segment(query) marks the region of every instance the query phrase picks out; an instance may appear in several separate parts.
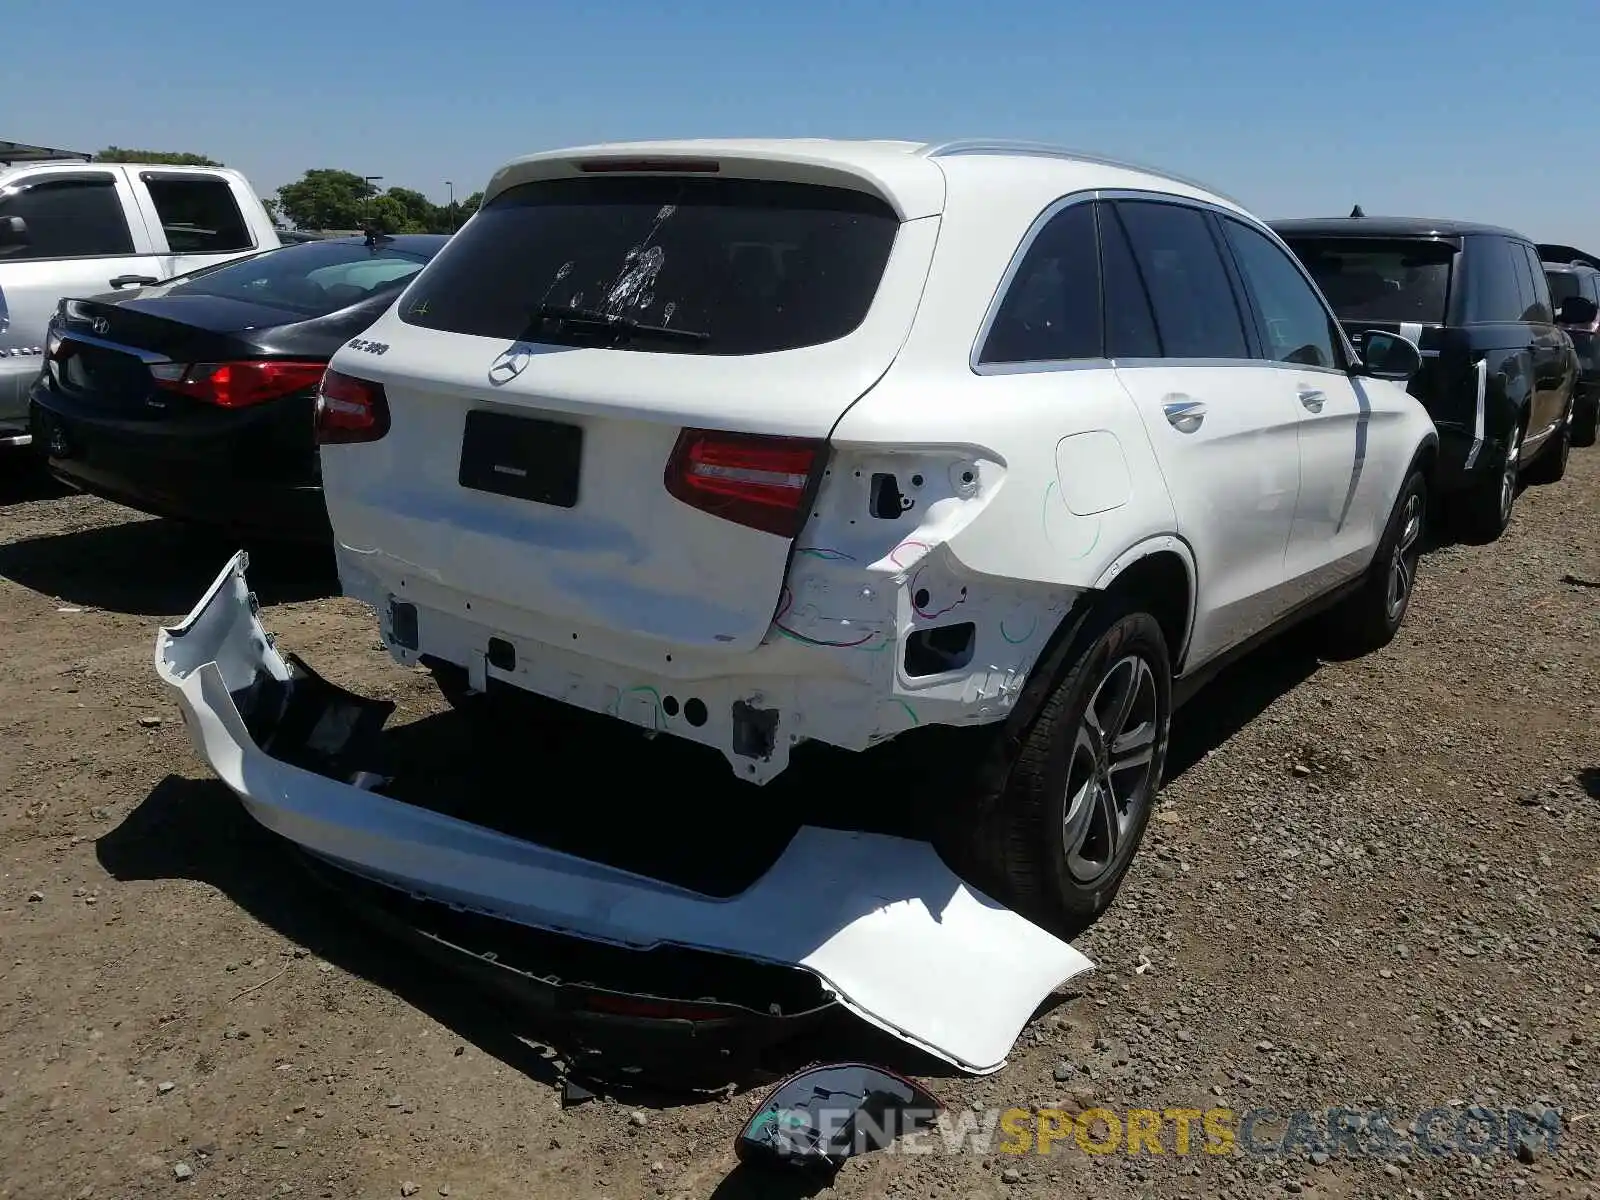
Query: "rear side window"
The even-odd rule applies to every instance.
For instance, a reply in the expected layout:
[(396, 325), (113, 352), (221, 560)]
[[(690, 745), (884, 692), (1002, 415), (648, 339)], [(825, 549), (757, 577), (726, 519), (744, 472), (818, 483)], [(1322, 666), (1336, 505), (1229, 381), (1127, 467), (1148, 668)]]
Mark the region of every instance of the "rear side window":
[(172, 254), (226, 253), (253, 248), (254, 242), (227, 180), (208, 177), (171, 175), (148, 172), (140, 176), (149, 191)]
[(1590, 272), (1583, 272), (1582, 277), (1583, 296), (1600, 306), (1600, 273)]
[(214, 296), (277, 308), (306, 318), (324, 315), (380, 295), (393, 295), (428, 262), (429, 254), (380, 245), (370, 248), (358, 241), (318, 241), (293, 245), (197, 272), (172, 285), (168, 294)]
[(457, 333), (571, 344), (593, 344), (596, 323), (539, 317), (564, 310), (700, 335), (679, 338), (654, 335), (608, 336), (604, 344), (623, 349), (720, 355), (747, 355), (802, 348), (841, 339), (862, 323), (875, 297), (900, 223), (884, 202), (853, 190), (775, 181), (671, 176), (608, 176), (537, 181), (510, 189), (479, 211), (417, 282), (400, 315), (409, 324)]
[(1184, 206), (1160, 202), (1120, 201), (1114, 205), (1122, 217), (1139, 269), (1149, 295), (1164, 357), (1240, 359), (1251, 357), (1232, 285), (1204, 212)]
[(1526, 265), (1512, 243), (1503, 237), (1479, 235), (1469, 239), (1467, 249), (1470, 278), (1467, 290), (1467, 322), (1472, 323), (1520, 323), (1528, 304), (1527, 285), (1523, 281)]
[(1263, 343), (1268, 357), (1276, 361), (1331, 369), (1341, 364), (1333, 322), (1315, 290), (1288, 255), (1268, 237), (1238, 221), (1225, 217), (1221, 223), (1259, 313)]
[(25, 187), (13, 195), (0, 197), (0, 217), (20, 217), (26, 225), (25, 242), (0, 246), (0, 261), (124, 255), (133, 253), (132, 239), (112, 175), (99, 175), (79, 178), (44, 180)]
[(1039, 231), (1014, 274), (987, 337), (979, 362), (986, 364), (1044, 362), (1097, 358), (1101, 355), (1100, 288), (1094, 210), (1091, 203), (1074, 203), (1060, 211)]

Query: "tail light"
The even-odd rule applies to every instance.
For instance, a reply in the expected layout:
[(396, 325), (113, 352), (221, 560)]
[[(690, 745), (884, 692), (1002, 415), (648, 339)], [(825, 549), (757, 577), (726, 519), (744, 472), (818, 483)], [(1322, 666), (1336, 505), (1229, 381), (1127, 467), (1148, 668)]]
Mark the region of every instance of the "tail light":
[(189, 364), (165, 363), (151, 365), (150, 372), (159, 387), (203, 402), (230, 409), (244, 408), (314, 388), (326, 367), (326, 362), (270, 360), (246, 360), (233, 362)]
[(681, 432), (663, 475), (666, 491), (683, 502), (717, 517), (784, 537), (795, 537), (805, 524), (808, 507), (825, 460), (826, 441), (819, 440), (745, 434), (687, 428)]
[(335, 444), (369, 442), (381, 439), (389, 431), (390, 415), (383, 385), (328, 369), (322, 379), (316, 406), (316, 435), (318, 444)]

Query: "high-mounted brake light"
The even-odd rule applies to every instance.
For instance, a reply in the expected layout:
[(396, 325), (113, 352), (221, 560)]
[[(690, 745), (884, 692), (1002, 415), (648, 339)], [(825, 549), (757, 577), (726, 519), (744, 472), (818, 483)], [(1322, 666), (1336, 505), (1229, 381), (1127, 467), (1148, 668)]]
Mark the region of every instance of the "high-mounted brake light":
[(718, 173), (721, 165), (715, 160), (662, 157), (648, 158), (606, 158), (582, 161), (578, 164), (579, 170), (585, 173), (629, 173), (646, 172), (669, 173)]
[(666, 491), (683, 502), (717, 517), (784, 537), (795, 537), (805, 524), (809, 502), (826, 459), (824, 440), (746, 434), (687, 428), (681, 432), (663, 475)]
[(246, 360), (233, 362), (192, 364), (164, 363), (151, 365), (150, 372), (158, 387), (208, 403), (230, 409), (243, 408), (314, 388), (326, 367), (326, 363), (276, 360)]
[(351, 376), (329, 369), (324, 375), (318, 392), (316, 408), (316, 439), (319, 445), (369, 442), (381, 439), (389, 431), (390, 417), (384, 387), (379, 383)]

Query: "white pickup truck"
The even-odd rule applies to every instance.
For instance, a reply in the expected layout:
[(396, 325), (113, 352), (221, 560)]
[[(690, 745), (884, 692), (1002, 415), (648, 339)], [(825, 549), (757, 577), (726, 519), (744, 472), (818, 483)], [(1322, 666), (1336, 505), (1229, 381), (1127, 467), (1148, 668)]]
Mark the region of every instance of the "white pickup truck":
[(268, 212), (241, 173), (223, 168), (50, 161), (0, 168), (0, 446), (27, 444), (27, 389), (41, 368), (47, 322), (62, 296), (86, 296), (162, 279), (280, 245)]

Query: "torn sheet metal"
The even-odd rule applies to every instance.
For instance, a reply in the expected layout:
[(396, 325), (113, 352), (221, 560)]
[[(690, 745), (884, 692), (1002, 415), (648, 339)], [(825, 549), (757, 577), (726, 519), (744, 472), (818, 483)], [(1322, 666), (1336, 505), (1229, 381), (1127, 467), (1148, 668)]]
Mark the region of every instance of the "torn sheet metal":
[(1092, 966), (1079, 951), (962, 883), (926, 843), (876, 834), (803, 827), (768, 873), (738, 897), (720, 899), (563, 853), (392, 799), (270, 756), (261, 746), (291, 706), (294, 673), (263, 630), (245, 579), (246, 556), (234, 556), (183, 623), (158, 633), (155, 656), (158, 675), (177, 690), (195, 748), (262, 825), (342, 867), (398, 889), (527, 926), (635, 948), (676, 944), (807, 969), (863, 1019), (963, 1069), (979, 1074), (999, 1070), (1022, 1027), (1052, 990)]

